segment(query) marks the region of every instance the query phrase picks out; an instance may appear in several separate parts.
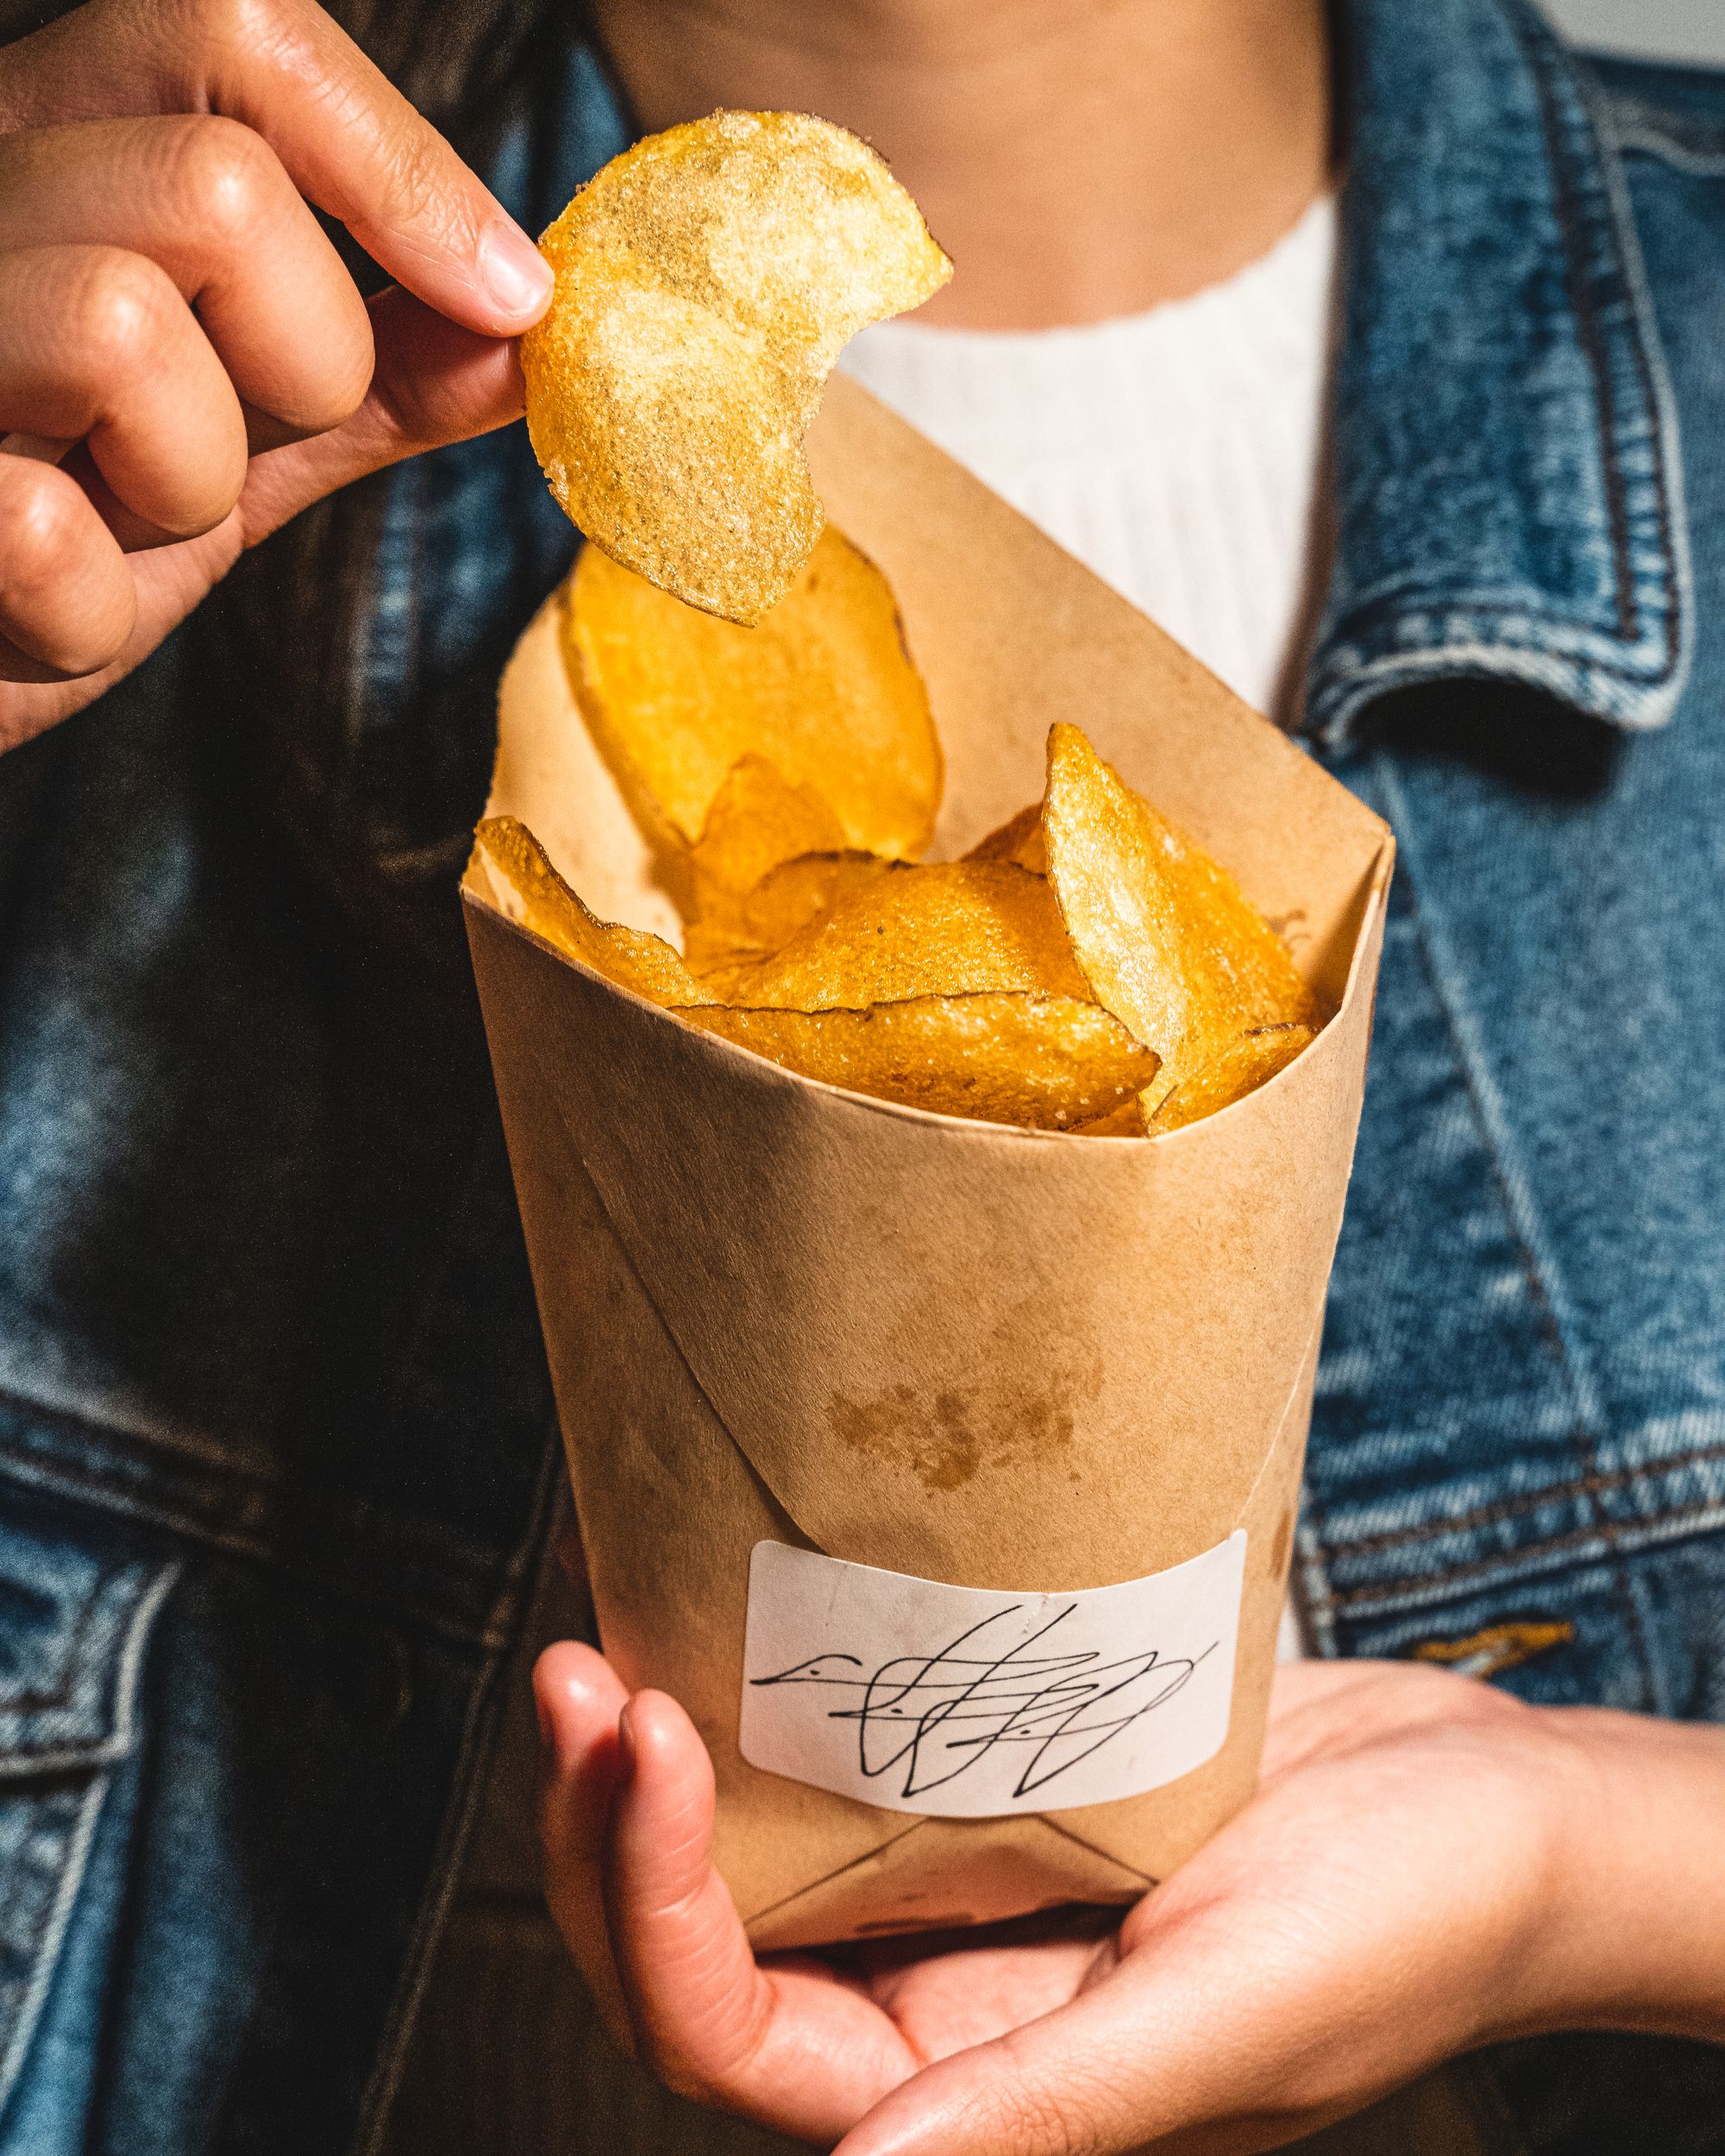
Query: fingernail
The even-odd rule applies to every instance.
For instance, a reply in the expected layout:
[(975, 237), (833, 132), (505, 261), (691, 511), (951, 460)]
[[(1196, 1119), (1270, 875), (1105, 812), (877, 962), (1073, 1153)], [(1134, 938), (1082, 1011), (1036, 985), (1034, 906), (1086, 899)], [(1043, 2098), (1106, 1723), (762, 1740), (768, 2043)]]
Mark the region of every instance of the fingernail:
[(480, 236), (478, 256), (480, 273), (491, 298), (504, 314), (524, 322), (536, 317), (551, 293), (555, 279), (552, 270), (533, 242), (510, 219), (495, 218)]

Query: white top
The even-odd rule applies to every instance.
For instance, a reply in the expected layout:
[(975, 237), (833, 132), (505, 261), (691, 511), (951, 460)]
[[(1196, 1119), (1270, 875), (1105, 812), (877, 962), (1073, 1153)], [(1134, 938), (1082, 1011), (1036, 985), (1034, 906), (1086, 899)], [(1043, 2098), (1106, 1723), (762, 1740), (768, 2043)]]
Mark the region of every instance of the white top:
[[(1339, 259), (1335, 200), (1325, 197), (1265, 255), (1220, 285), (1141, 314), (1088, 326), (1020, 333), (947, 330), (895, 321), (866, 328), (844, 352), (844, 369), (1164, 627), (1258, 710), (1291, 716), (1313, 598), (1326, 561), (1320, 492)], [(1292, 1605), (1284, 1614), (1280, 1653), (1289, 1659), (1301, 1652)]]
[(1286, 710), (1286, 678), (1302, 643), (1317, 542), (1314, 523), (1331, 349), (1337, 250), (1337, 210), (1325, 197), (1266, 254), (1222, 284), (1144, 313), (1088, 326), (1029, 332), (975, 332), (891, 321), (866, 329), (845, 349), (842, 367), (1159, 623), (1259, 711)]

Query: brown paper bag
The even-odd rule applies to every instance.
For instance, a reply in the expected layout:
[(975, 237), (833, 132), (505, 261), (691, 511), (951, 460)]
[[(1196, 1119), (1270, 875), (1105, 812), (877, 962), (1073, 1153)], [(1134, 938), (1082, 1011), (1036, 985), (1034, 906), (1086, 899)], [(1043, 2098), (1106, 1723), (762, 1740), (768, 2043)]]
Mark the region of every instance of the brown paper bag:
[[(712, 1751), (719, 1789), (716, 1860), (760, 1946), (993, 1919), (1070, 1900), (1130, 1901), (1182, 1860), (1248, 1798), (1255, 1782), (1327, 1282), (1358, 1122), (1392, 844), (1383, 824), (1131, 607), (860, 389), (834, 379), (809, 448), (831, 518), (881, 565), (895, 591), (946, 748), (949, 784), (933, 856), (954, 856), (1040, 793), (1049, 722), (1074, 719), (1125, 776), (1231, 868), (1339, 1014), (1271, 1086), (1219, 1116), (1157, 1141), (1087, 1140), (958, 1122), (832, 1091), (693, 1029), (561, 958), (468, 891), (469, 933), (605, 1645), (627, 1684), (660, 1686), (685, 1705)], [(751, 1551), (764, 1540), (926, 1580), (1033, 1598), (1136, 1582), (1216, 1549), (1243, 1528), (1246, 1555), (1224, 1743), (1202, 1765), (1142, 1795), (987, 1818), (921, 1817), (750, 1766), (737, 1742)], [(679, 918), (568, 696), (551, 602), (524, 636), (504, 680), (492, 812), (519, 816), (598, 914), (676, 937)]]

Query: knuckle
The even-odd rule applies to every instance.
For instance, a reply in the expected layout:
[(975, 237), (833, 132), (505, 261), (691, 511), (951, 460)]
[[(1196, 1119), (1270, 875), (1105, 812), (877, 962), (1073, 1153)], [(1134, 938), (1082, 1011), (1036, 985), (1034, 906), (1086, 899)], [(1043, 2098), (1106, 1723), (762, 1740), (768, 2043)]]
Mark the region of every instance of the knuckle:
[(17, 473), (8, 473), (0, 492), (0, 588), (11, 603), (35, 605), (56, 592), (76, 566), (79, 550), (74, 505), (47, 471), (24, 465)]
[(207, 48), (242, 53), (267, 50), (280, 34), (284, 22), (292, 11), (288, 0), (182, 0), (182, 14), (196, 42)]
[(105, 373), (135, 363), (158, 342), (166, 327), (169, 308), (179, 306), (178, 292), (165, 272), (147, 258), (116, 249), (92, 249), (71, 299), (67, 330), (76, 351), (86, 364)]
[(251, 237), (278, 191), (276, 160), (261, 137), (241, 122), (216, 116), (199, 116), (187, 120), (179, 129), (173, 154), (175, 184), (204, 228), (236, 240)]

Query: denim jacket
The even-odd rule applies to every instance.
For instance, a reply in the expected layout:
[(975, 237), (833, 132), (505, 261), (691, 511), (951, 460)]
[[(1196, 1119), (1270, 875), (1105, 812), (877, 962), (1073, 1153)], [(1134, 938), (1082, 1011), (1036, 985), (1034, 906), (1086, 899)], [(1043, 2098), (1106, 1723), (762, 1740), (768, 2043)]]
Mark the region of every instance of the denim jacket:
[[(511, 642), (572, 551), (518, 429), (405, 466), (391, 482), (342, 766), (354, 828), (398, 886), (423, 891), (449, 960), (442, 983), (330, 899), (266, 807), (248, 713), (218, 694), (193, 624), (98, 706), (0, 764), (0, 2156), (341, 2151), (373, 2140), (463, 1837), (557, 1463), (548, 1388), (452, 888), (487, 775), (492, 683)], [(1346, 296), (1333, 409), (1335, 574), (1310, 661), (1308, 745), (1395, 825), (1401, 849), (1368, 1099), (1320, 1378), (1297, 1575), (1318, 1651), (1433, 1658), (1543, 1700), (1725, 1719), (1725, 77), (1575, 60), (1521, 0), (1352, 0), (1340, 10)], [(1725, 2109), (1725, 2071), (1584, 2040), (1502, 2052), (1493, 2068), (1523, 2149), (1693, 2148)], [(598, 67), (577, 52), (510, 137), (497, 185), (534, 227), (627, 138)]]

